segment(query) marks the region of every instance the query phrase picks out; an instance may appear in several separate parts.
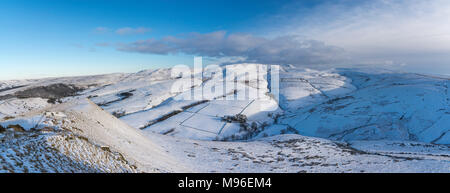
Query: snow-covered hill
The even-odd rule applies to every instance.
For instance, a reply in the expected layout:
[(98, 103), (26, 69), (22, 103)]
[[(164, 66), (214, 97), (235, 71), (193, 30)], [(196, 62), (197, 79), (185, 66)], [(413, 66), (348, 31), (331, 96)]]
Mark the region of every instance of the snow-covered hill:
[(2, 130), (0, 135), (3, 141), (0, 156), (5, 169), (10, 172), (37, 172), (117, 172), (181, 172), (191, 171), (166, 154), (165, 150), (153, 143), (138, 130), (130, 127), (103, 110), (93, 103), (86, 99), (81, 99), (58, 105), (6, 121), (0, 123)]
[(450, 80), (445, 78), (439, 78), (416, 74), (394, 73), (369, 73), (348, 69), (341, 69), (339, 73), (351, 79), (356, 90), (337, 97), (330, 97), (325, 101), (299, 109), (283, 117), (280, 122), (291, 126), (304, 135), (321, 137), (336, 140), (398, 140), (417, 141), (441, 144), (450, 144), (450, 102), (448, 85)]
[[(271, 94), (270, 76), (260, 72), (239, 81), (223, 79), (219, 73), (193, 81), (189, 78), (171, 76), (171, 69), (145, 70), (137, 73), (0, 82), (0, 136), (4, 142), (0, 148), (0, 159), (4, 172), (37, 172), (41, 171), (60, 172), (68, 171), (77, 172), (250, 172), (450, 172), (450, 131), (449, 78), (443, 77), (369, 69), (339, 69), (317, 70), (286, 66), (279, 70), (279, 100)], [(264, 66), (259, 64), (242, 64), (226, 68), (239, 76), (245, 76), (242, 67), (258, 69)], [(232, 83), (237, 87), (225, 88), (224, 92), (205, 92), (202, 88)], [(194, 82), (191, 86), (172, 92), (172, 84)], [(184, 100), (178, 100), (197, 92), (204, 93), (203, 97)], [(241, 100), (235, 100), (249, 92), (259, 93), (258, 97), (251, 97)], [(40, 156), (29, 153), (41, 151), (47, 156)]]

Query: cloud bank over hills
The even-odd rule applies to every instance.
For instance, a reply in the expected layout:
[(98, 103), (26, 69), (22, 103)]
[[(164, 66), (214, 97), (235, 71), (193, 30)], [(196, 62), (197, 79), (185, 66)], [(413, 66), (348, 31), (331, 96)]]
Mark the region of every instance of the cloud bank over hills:
[(224, 31), (217, 31), (210, 33), (192, 33), (187, 35), (175, 36), (169, 36), (159, 39), (155, 39), (141, 40), (129, 43), (120, 44), (117, 49), (121, 51), (130, 52), (135, 52), (149, 54), (177, 54), (181, 53), (211, 57), (243, 57), (244, 62), (253, 62), (271, 64), (321, 64), (342, 61), (345, 57), (345, 51), (341, 48), (334, 46), (328, 45), (323, 42), (314, 40), (307, 40), (294, 35), (285, 36), (281, 36), (274, 38), (267, 38), (248, 34), (228, 33)]
[(194, 32), (186, 34), (145, 39), (123, 43), (117, 46), (117, 50), (122, 51), (148, 54), (167, 55), (186, 54), (217, 58), (230, 57), (241, 58), (240, 62), (248, 62), (311, 65), (322, 64), (337, 65), (341, 64), (354, 65), (361, 65), (417, 71), (447, 71), (450, 60), (447, 53), (450, 53), (450, 25), (446, 25), (446, 18), (450, 18), (450, 2), (441, 0), (419, 1), (388, 1), (384, 0), (366, 1), (359, 1), (348, 0), (344, 1), (320, 2), (312, 6), (305, 6), (303, 1), (287, 3), (278, 13), (262, 19), (258, 22), (266, 25), (261, 28), (248, 33), (213, 31), (209, 33), (202, 33)]

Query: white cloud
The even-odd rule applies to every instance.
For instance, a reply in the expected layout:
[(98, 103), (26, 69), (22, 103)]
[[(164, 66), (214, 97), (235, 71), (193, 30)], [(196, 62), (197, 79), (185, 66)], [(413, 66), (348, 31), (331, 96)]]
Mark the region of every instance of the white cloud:
[(244, 34), (228, 34), (222, 31), (205, 34), (193, 33), (184, 37), (168, 37), (161, 39), (143, 40), (121, 45), (117, 48), (122, 51), (158, 54), (173, 54), (180, 53), (193, 54), (214, 57), (243, 57), (247, 61), (252, 61), (266, 63), (282, 63), (303, 64), (336, 63), (361, 64), (397, 67), (437, 73), (441, 70), (447, 70), (443, 73), (450, 74), (450, 21), (450, 1), (446, 0), (373, 0), (369, 1), (353, 0), (338, 0), (326, 2), (310, 8), (297, 4), (287, 5), (286, 9), (262, 22), (268, 27), (264, 29), (258, 28), (258, 31), (265, 31), (266, 37)]
[(136, 28), (125, 27), (123, 28), (117, 29), (116, 32), (117, 34), (122, 35), (128, 35), (139, 34), (143, 34), (148, 32), (152, 30), (149, 28), (140, 27)]
[(228, 34), (224, 31), (217, 31), (210, 33), (203, 34), (197, 33), (192, 33), (188, 36), (180, 37), (169, 36), (158, 40), (154, 39), (136, 41), (131, 43), (121, 44), (117, 49), (121, 51), (151, 54), (175, 54), (180, 53), (210, 57), (219, 58), (223, 57), (226, 58), (234, 57), (243, 59), (246, 62), (252, 62), (272, 64), (303, 64), (310, 65), (330, 63), (340, 61), (345, 59), (345, 54), (343, 49), (333, 46), (327, 45), (322, 42), (311, 40), (301, 39), (296, 36), (281, 36), (272, 39), (245, 34)]
[(94, 33), (101, 34), (108, 33), (110, 31), (109, 28), (103, 27), (98, 27), (94, 29)]
[[(358, 1), (346, 1), (342, 0), (323, 4), (312, 9), (305, 14), (304, 12), (285, 21), (286, 25), (277, 33), (282, 34), (288, 34), (301, 35), (341, 47), (350, 53), (355, 62), (380, 61), (392, 61), (401, 65), (410, 64), (419, 65), (418, 58), (423, 63), (428, 58), (430, 62), (421, 65), (427, 65), (440, 63), (441, 66), (450, 62), (441, 56), (445, 53), (450, 53), (450, 25), (449, 21), (450, 15), (450, 1), (446, 0), (375, 0), (366, 2)], [(437, 61), (435, 57), (442, 57), (443, 61)]]

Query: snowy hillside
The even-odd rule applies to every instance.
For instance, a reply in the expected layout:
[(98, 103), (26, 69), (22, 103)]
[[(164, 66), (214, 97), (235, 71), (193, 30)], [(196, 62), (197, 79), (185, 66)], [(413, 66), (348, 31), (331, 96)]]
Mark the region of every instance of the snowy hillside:
[[(2, 145), (1, 151), (2, 165), (6, 166), (7, 171), (12, 172), (40, 171), (49, 172), (158, 172), (190, 171), (176, 162), (158, 145), (154, 144), (141, 134), (139, 130), (130, 127), (104, 111), (88, 100), (82, 99), (54, 106), (37, 113), (31, 113), (18, 118), (6, 121), (0, 123), (2, 131), (0, 135), (6, 143)], [(47, 152), (41, 156), (41, 152)]]
[[(0, 82), (0, 136), (3, 142), (0, 148), (0, 158), (3, 168), (2, 172), (211, 172), (450, 172), (450, 112), (448, 78), (370, 69), (339, 69), (317, 70), (286, 66), (279, 70), (279, 100), (271, 94), (271, 74), (266, 74), (261, 71), (238, 81), (223, 79), (220, 73), (194, 80), (188, 78), (171, 76), (171, 69), (147, 70), (135, 73)], [(246, 75), (242, 68), (259, 69), (266, 65), (254, 64), (228, 66), (227, 71), (234, 73), (238, 77)], [(211, 92), (203, 88), (221, 89), (220, 85), (235, 84), (231, 89), (227, 87), (221, 92)], [(174, 84), (188, 84), (194, 82), (192, 86), (183, 88), (175, 92), (171, 89)], [(180, 100), (188, 97), (193, 93), (203, 93), (202, 97)], [(249, 93), (258, 93), (243, 100), (238, 98)], [(38, 155), (31, 152), (43, 152)]]
[(448, 85), (450, 80), (445, 78), (438, 78), (415, 74), (404, 74), (392, 73), (372, 74), (346, 69), (337, 72), (353, 80), (351, 84), (358, 88), (354, 91), (338, 97), (331, 97), (324, 101), (296, 111), (283, 117), (280, 122), (291, 126), (304, 135), (321, 137), (336, 140), (400, 140), (417, 141), (441, 144), (450, 144), (450, 102)]

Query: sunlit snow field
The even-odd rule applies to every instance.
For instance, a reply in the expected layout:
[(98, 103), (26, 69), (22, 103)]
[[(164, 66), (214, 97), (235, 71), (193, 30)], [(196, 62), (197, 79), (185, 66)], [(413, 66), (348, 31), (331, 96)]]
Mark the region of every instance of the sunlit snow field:
[[(172, 78), (170, 68), (140, 71), (136, 73), (123, 73), (95, 76), (30, 80), (0, 81), (0, 137), (5, 141), (0, 148), (1, 172), (54, 172), (73, 171), (84, 172), (248, 172), (450, 172), (450, 114), (448, 78), (375, 69), (357, 69), (349, 68), (318, 70), (283, 65), (279, 72), (279, 98), (269, 95), (270, 87), (267, 75), (250, 76), (246, 81), (236, 82), (242, 87), (227, 88), (221, 93), (210, 94), (206, 99), (178, 100), (184, 96), (199, 91), (206, 85), (227, 83), (219, 76), (213, 76), (195, 81), (193, 86), (173, 93), (170, 88), (176, 82), (191, 82), (190, 78)], [(76, 95), (60, 97), (55, 101), (50, 101), (42, 95), (34, 96), (25, 91), (38, 87), (44, 88), (57, 83), (74, 86)], [(229, 98), (253, 90), (263, 93), (262, 97), (242, 100), (229, 100)], [(45, 151), (48, 157), (22, 156), (29, 153), (28, 143), (38, 143), (36, 151)], [(262, 64), (243, 64), (251, 68), (258, 68)], [(17, 93), (30, 94), (27, 99)], [(240, 74), (239, 68), (228, 68)], [(55, 167), (56, 159), (60, 160)]]

